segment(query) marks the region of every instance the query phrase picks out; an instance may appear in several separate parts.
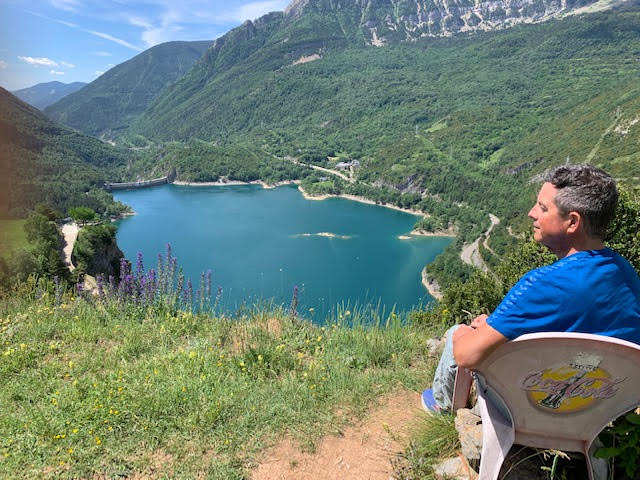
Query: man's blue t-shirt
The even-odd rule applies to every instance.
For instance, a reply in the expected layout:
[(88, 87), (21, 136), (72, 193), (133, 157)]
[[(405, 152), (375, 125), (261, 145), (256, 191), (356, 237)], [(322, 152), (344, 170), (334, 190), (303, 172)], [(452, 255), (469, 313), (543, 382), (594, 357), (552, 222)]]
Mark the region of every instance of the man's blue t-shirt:
[(541, 332), (569, 332), (590, 333), (614, 337), (640, 344), (640, 278), (626, 259), (606, 247), (601, 250), (581, 251), (563, 258), (552, 264), (531, 271), (524, 275), (508, 293), (500, 304), (487, 320), (488, 324), (509, 339), (513, 339), (523, 334)]

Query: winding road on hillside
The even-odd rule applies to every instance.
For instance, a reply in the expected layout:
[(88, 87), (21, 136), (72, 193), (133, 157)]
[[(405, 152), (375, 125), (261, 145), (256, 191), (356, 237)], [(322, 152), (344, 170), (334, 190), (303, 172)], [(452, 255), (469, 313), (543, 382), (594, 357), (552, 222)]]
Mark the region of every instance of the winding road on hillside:
[[(465, 263), (476, 267), (485, 272), (489, 270), (487, 266), (480, 255), (479, 246), (480, 241), (483, 236), (479, 237), (473, 242), (463, 248), (460, 254), (461, 260)], [(492, 230), (500, 221), (498, 217), (490, 213), (489, 216), (491, 224), (487, 231), (484, 234), (486, 238), (484, 243), (484, 247), (488, 248), (487, 240)]]

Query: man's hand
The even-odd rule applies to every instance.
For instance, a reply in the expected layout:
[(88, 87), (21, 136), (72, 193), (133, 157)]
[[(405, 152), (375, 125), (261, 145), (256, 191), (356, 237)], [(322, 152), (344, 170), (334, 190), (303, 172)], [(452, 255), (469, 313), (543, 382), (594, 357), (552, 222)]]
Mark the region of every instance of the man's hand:
[(478, 316), (471, 322), (470, 326), (475, 329), (485, 324), (488, 317), (488, 315), (484, 314), (482, 314)]
[(508, 340), (506, 337), (492, 327), (487, 322), (488, 315), (480, 315), (474, 319), (470, 325), (461, 325), (453, 332), (453, 349), (454, 357), (458, 366), (472, 369), (476, 367), (497, 347)]

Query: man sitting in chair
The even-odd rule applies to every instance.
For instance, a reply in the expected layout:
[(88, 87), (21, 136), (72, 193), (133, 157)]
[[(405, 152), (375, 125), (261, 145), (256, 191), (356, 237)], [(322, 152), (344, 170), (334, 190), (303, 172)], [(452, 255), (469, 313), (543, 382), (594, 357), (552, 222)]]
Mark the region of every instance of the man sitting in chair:
[(527, 333), (546, 332), (570, 332), (589, 333), (615, 337), (640, 344), (640, 279), (629, 262), (602, 244), (607, 228), (615, 213), (618, 196), (615, 181), (603, 171), (589, 165), (568, 165), (555, 168), (546, 175), (535, 204), (527, 215), (533, 220), (534, 238), (558, 256), (558, 262), (527, 272), (510, 291), (490, 316), (482, 315), (475, 318), (470, 325), (456, 325), (447, 332), (445, 347), (436, 372), (432, 389), (425, 390), (422, 395), (423, 408), (433, 411), (446, 411), (451, 409), (455, 377), (458, 366), (473, 369), (501, 344)]

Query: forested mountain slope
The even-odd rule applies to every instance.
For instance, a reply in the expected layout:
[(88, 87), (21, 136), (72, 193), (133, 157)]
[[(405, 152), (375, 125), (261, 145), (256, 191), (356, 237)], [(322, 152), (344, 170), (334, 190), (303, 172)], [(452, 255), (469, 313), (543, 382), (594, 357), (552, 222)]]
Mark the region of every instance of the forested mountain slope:
[[(320, 160), (339, 154), (362, 160), (361, 179), (401, 186), (411, 178), (414, 191), (442, 194), (450, 192), (456, 201), (480, 201), (496, 178), (528, 177), (551, 162), (586, 159), (604, 134), (593, 160), (619, 169), (619, 176), (631, 174), (635, 164), (629, 157), (636, 147), (640, 125), (636, 127), (640, 46), (640, 10), (631, 10), (579, 16), (535, 25), (519, 26), (500, 32), (384, 47), (351, 47), (326, 52), (315, 61), (293, 64), (299, 55), (312, 53), (300, 51), (286, 58), (280, 45), (257, 36), (255, 25), (247, 24), (234, 32), (235, 41), (217, 42), (194, 68), (156, 100), (134, 125), (133, 131), (156, 141), (187, 141), (197, 138), (222, 144), (253, 141), (256, 147), (267, 146), (273, 153)], [(457, 188), (466, 178), (471, 184), (466, 190)], [(272, 22), (283, 21), (274, 14)]]
[[(458, 226), (460, 244), (476, 237), (487, 228), (489, 211), (505, 220), (503, 225), (523, 223), (535, 190), (531, 180), (545, 168), (567, 161), (587, 161), (608, 169), (624, 184), (638, 189), (640, 124), (640, 9), (630, 4), (624, 8), (513, 27), (497, 32), (483, 32), (392, 44), (378, 48), (353, 41), (345, 18), (316, 10), (304, 11), (296, 22), (290, 20), (291, 11), (269, 15), (258, 22), (249, 22), (217, 41), (192, 70), (169, 88), (133, 124), (127, 135), (139, 142), (203, 142), (218, 146), (237, 145), (325, 166), (334, 166), (338, 159), (358, 159), (356, 185), (315, 174), (302, 183), (315, 193), (351, 193), (422, 209), (433, 214), (430, 227)], [(187, 166), (192, 178), (197, 177), (198, 163), (194, 160)], [(186, 169), (175, 161), (179, 175)]]
[(83, 82), (74, 82), (67, 84), (56, 81), (41, 83), (32, 86), (11, 92), (20, 99), (41, 110), (50, 105), (58, 101), (64, 97), (78, 90), (87, 84)]
[(90, 207), (101, 213), (116, 213), (123, 207), (114, 203), (111, 195), (101, 189), (104, 182), (118, 177), (132, 157), (132, 153), (112, 147), (96, 139), (79, 133), (51, 121), (42, 112), (23, 102), (0, 87), (0, 218), (18, 218), (24, 216), (38, 203), (45, 202), (64, 213), (71, 207), (82, 205)]
[(162, 90), (190, 69), (195, 62), (211, 44), (211, 41), (189, 42), (166, 42), (150, 48), (128, 61), (114, 67), (80, 90), (64, 98), (60, 101), (48, 107), (45, 111), (52, 119), (94, 136), (110, 136), (115, 132), (128, 126), (130, 120), (141, 112), (160, 94)]

